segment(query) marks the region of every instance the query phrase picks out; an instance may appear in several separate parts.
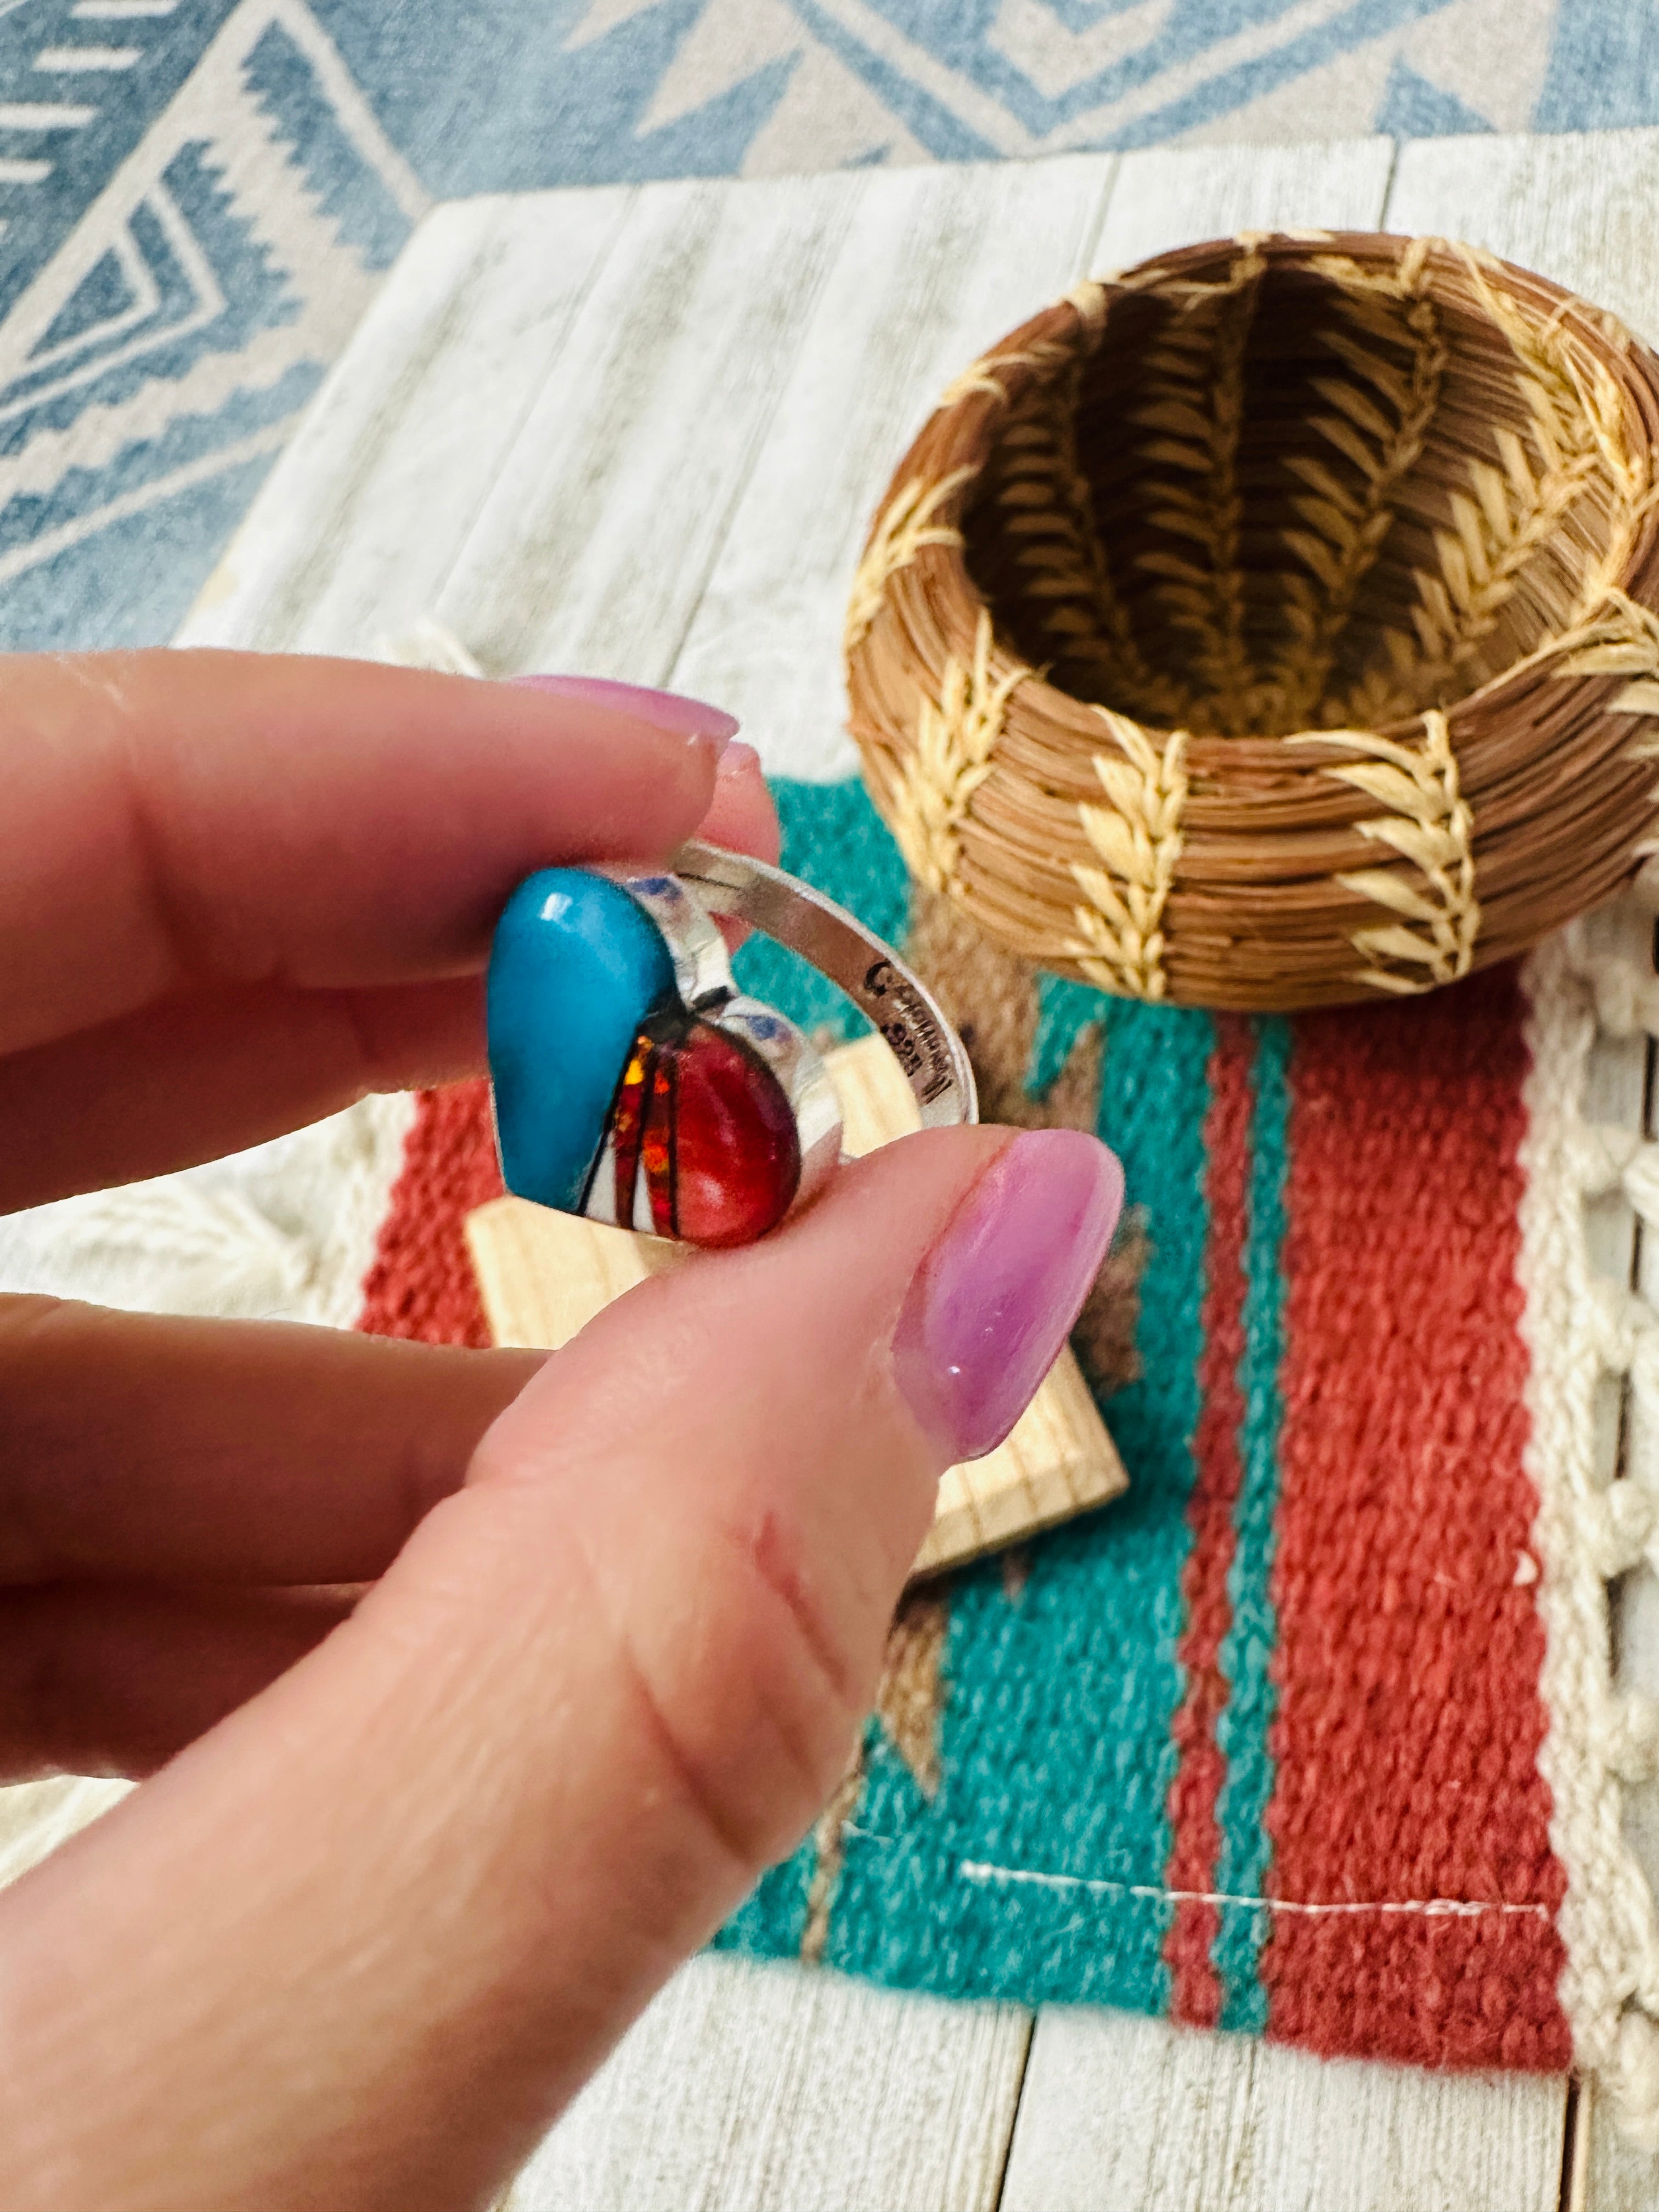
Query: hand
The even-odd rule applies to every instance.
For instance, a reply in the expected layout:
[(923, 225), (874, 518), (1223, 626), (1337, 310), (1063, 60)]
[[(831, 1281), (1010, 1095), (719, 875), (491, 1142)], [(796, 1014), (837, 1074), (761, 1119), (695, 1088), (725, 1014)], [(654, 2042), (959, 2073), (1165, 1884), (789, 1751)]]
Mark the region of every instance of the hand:
[[(31, 1298), (0, 1303), (0, 1758), (11, 1778), (63, 1771), (153, 1778), (0, 1899), (0, 2153), (12, 2212), (483, 2204), (653, 1990), (802, 1833), (837, 1778), (871, 1694), (886, 1626), (945, 1466), (996, 1442), (1053, 1360), (1103, 1255), (1118, 1201), (1116, 1164), (1089, 1138), (974, 1128), (921, 1135), (846, 1170), (806, 1216), (749, 1250), (702, 1258), (632, 1292), (558, 1355), (462, 1352), (301, 1328), (122, 1316)], [(335, 663), (201, 653), (8, 660), (0, 692), (0, 1204), (16, 1206), (210, 1158), (386, 1089), (477, 1073), (483, 1062), (480, 973), (495, 916), (520, 877), (553, 861), (663, 857), (693, 831), (770, 856), (776, 827), (747, 749), (716, 775), (724, 720), (666, 705)]]

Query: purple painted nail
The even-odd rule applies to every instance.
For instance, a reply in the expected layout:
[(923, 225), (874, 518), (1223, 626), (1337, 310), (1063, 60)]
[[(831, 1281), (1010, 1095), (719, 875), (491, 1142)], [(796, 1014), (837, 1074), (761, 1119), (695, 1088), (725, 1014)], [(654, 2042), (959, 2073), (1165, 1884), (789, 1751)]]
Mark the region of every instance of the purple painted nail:
[(553, 674), (528, 674), (508, 679), (515, 684), (608, 708), (671, 733), (710, 740), (721, 748), (740, 726), (736, 718), (709, 704), (674, 693), (599, 678)]
[(716, 775), (723, 781), (744, 773), (759, 770), (760, 757), (755, 747), (743, 740), (734, 739), (727, 742), (720, 759)]
[(1115, 1156), (1091, 1137), (1064, 1129), (1022, 1133), (1010, 1142), (963, 1200), (912, 1282), (892, 1340), (896, 1377), (920, 1425), (957, 1462), (982, 1456), (1006, 1437), (1058, 1355), (1105, 1255), (1122, 1202), (1122, 1172)]

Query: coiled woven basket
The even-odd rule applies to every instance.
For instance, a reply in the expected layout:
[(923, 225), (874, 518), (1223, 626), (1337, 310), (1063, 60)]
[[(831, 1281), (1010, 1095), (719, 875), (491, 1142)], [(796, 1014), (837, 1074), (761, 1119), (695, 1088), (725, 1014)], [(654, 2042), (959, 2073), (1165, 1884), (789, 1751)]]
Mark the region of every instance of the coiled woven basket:
[(845, 631), (852, 724), (872, 793), (920, 882), (950, 896), (997, 940), (1049, 969), (1138, 998), (1267, 1011), (1424, 991), (1516, 952), (1616, 890), (1653, 832), (1659, 684), (1659, 521), (1655, 518), (1659, 362), (1610, 316), (1482, 252), (1437, 240), (1302, 233), (1215, 241), (1076, 289), (958, 376), (895, 475), (859, 567)]

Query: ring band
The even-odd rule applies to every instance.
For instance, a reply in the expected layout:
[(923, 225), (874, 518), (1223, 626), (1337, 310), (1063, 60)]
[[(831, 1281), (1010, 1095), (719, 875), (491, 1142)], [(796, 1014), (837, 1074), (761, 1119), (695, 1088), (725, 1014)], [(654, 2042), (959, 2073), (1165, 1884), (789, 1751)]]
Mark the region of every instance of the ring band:
[(742, 921), (796, 953), (843, 992), (881, 1034), (908, 1079), (925, 1127), (953, 1126), (977, 1121), (976, 1089), (965, 1049), (930, 992), (888, 946), (844, 908), (805, 883), (755, 859), (690, 841), (669, 862), (671, 872), (693, 888), (709, 913)]

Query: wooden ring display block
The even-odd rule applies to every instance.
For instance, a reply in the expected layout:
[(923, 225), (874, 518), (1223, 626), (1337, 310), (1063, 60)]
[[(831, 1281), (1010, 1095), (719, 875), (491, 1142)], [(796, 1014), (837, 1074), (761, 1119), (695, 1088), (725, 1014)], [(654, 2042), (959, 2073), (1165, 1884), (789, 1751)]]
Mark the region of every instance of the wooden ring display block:
[[(941, 1480), (934, 1522), (912, 1571), (915, 1579), (934, 1574), (1109, 1502), (1127, 1486), (1126, 1474), (1072, 1352), (1066, 1348), (1005, 1443), (979, 1461), (950, 1468)], [(685, 1245), (665, 1243), (507, 1197), (479, 1207), (467, 1218), (466, 1235), (490, 1332), (497, 1345), (557, 1350), (610, 1303), (656, 1272), (707, 1263)], [(826, 1063), (842, 1098), (847, 1151), (857, 1156), (916, 1127), (916, 1105), (902, 1073), (881, 1039), (872, 1036), (830, 1052)]]

